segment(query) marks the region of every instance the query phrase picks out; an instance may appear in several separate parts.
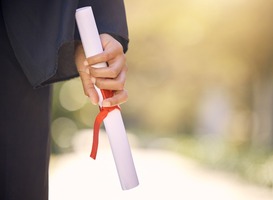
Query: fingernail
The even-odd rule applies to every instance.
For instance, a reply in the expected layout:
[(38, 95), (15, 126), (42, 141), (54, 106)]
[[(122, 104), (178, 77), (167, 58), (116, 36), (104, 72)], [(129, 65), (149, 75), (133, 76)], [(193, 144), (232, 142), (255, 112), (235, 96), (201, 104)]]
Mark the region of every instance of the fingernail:
[(88, 62), (85, 60), (83, 64), (86, 66), (88, 66)]
[(96, 82), (96, 78), (92, 77), (91, 76), (91, 81), (94, 85)]
[(97, 103), (96, 103), (94, 98), (92, 96), (88, 98), (90, 99), (90, 100), (93, 105), (97, 105)]
[(103, 101), (102, 104), (103, 107), (110, 107), (111, 105), (112, 104), (108, 101)]
[(93, 105), (97, 105), (97, 104), (93, 95), (92, 96), (90, 92), (89, 94), (89, 98), (91, 102)]

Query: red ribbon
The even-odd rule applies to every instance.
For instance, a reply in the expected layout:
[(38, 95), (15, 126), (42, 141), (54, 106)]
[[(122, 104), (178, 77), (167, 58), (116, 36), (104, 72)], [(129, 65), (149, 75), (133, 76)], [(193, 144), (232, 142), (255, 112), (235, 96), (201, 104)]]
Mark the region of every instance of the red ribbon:
[[(114, 106), (110, 107), (100, 107), (100, 111), (98, 115), (97, 115), (94, 123), (93, 132), (93, 141), (92, 148), (90, 156), (91, 158), (96, 159), (97, 152), (99, 139), (99, 134), (100, 126), (103, 120), (107, 117), (108, 113), (114, 110), (115, 109), (120, 109), (120, 107), (118, 106)], [(103, 98), (104, 99), (109, 98), (113, 96), (113, 91), (109, 90), (101, 90)]]

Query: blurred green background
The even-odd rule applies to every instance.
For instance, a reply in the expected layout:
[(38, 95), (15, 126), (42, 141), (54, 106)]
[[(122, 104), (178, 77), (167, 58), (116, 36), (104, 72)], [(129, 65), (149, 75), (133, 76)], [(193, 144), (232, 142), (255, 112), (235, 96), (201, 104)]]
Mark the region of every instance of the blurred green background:
[[(166, 148), (194, 158), (209, 167), (228, 170), (241, 175), (248, 180), (269, 187), (273, 185), (273, 89), (273, 1), (247, 0), (175, 0), (168, 1), (155, 0), (125, 0), (130, 36), (129, 50), (127, 54), (127, 60), (129, 68), (126, 88), (129, 93), (129, 101), (122, 105), (122, 112), (126, 128), (140, 139), (142, 148)], [(55, 85), (52, 121), (52, 153), (57, 154), (71, 151), (71, 141), (79, 129), (91, 129), (98, 110), (83, 94), (80, 79), (75, 79)]]

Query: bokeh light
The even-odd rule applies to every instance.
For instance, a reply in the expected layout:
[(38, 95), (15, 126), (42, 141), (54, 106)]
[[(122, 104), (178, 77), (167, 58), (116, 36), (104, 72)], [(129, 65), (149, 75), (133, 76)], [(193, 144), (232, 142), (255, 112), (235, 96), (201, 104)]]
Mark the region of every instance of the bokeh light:
[(76, 123), (70, 119), (69, 118), (61, 117), (59, 118), (58, 118), (52, 122), (51, 129), (52, 138), (55, 143), (56, 144), (62, 149), (67, 149), (71, 147), (71, 144), (73, 137), (76, 133), (78, 129)]
[[(272, 162), (273, 148), (273, 48), (273, 1), (221, 0), (173, 0), (169, 2), (154, 0), (126, 0), (126, 6), (130, 37), (129, 50), (127, 54), (127, 62), (129, 69), (127, 75), (126, 88), (129, 94), (129, 101), (121, 106), (126, 128), (140, 139), (139, 147), (163, 149), (167, 149), (178, 152), (180, 156), (187, 156), (212, 169), (225, 170), (241, 177), (250, 182), (259, 184), (268, 188), (272, 188), (273, 182)], [(55, 94), (59, 102), (56, 102), (53, 126), (54, 130), (53, 137), (62, 147), (67, 148), (74, 130), (85, 128), (92, 128), (98, 110), (97, 106), (93, 106), (84, 95), (79, 78), (60, 84), (60, 92)], [(172, 167), (165, 171), (160, 174), (168, 174)], [(59, 129), (70, 127), (65, 133)], [(217, 188), (220, 197), (225, 196), (220, 194), (221, 188)], [(207, 178), (204, 184), (211, 180)], [(239, 200), (246, 199), (238, 196)]]
[(80, 89), (82, 84), (80, 80), (78, 79), (74, 79), (69, 81), (68, 81), (63, 84), (60, 90), (59, 97), (60, 103), (66, 110), (71, 111), (75, 111), (80, 109), (86, 104), (88, 99), (87, 99), (85, 95), (83, 95), (83, 91), (81, 90)]

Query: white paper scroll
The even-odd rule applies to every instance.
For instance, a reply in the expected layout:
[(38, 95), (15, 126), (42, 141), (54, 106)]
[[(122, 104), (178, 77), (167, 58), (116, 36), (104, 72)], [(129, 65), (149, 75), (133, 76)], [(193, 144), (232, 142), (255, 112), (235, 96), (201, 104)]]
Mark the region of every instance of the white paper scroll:
[[(111, 111), (108, 115), (104, 120), (104, 124), (110, 143), (113, 155), (115, 162), (121, 185), (123, 190), (127, 190), (135, 187), (139, 184), (132, 156), (130, 147), (123, 122), (120, 110), (116, 109)], [(83, 7), (76, 10), (76, 19), (84, 50), (86, 57), (92, 56), (102, 52), (103, 51), (95, 20), (93, 14), (91, 7)], [(103, 99), (100, 89), (96, 88), (99, 94), (99, 105), (101, 105)], [(94, 66), (95, 67), (103, 67), (107, 66), (106, 63), (101, 63)]]

